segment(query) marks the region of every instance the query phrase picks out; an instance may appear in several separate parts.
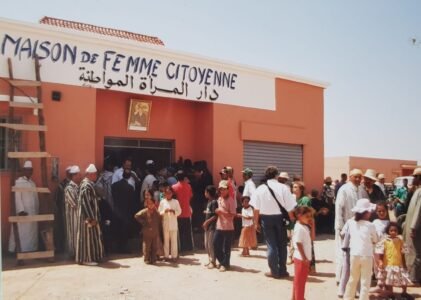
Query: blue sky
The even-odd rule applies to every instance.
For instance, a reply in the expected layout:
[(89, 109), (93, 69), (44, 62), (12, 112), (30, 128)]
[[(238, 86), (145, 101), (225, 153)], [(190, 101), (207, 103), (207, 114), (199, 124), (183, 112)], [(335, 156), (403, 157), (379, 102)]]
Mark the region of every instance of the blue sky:
[[(313, 1), (273, 1), (205, 0), (197, 1), (177, 0), (147, 1), (143, 0), (95, 1), (84, 0), (62, 1), (5, 1), (1, 6), (0, 17), (37, 23), (44, 15), (121, 29), (160, 37), (168, 48), (302, 76), (331, 83), (325, 93), (325, 156), (361, 156), (418, 160), (421, 165), (421, 133), (416, 122), (421, 120), (421, 1), (364, 0), (348, 1), (325, 0)], [(414, 37), (419, 38), (419, 43), (415, 46), (409, 41)]]

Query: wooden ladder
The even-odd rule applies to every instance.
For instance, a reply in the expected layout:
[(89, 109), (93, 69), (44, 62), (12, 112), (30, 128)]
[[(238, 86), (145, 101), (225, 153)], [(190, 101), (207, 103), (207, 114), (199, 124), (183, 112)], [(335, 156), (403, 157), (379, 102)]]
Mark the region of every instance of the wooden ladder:
[[(15, 203), (13, 193), (30, 191), (40, 193), (39, 200), (41, 202), (51, 201), (50, 192), (48, 187), (47, 160), (51, 155), (46, 152), (45, 131), (47, 131), (43, 113), (42, 94), (39, 59), (35, 57), (35, 72), (36, 80), (16, 80), (13, 75), (12, 61), (8, 57), (8, 63), (9, 77), (8, 81), (9, 85), (9, 102), (8, 119), (7, 123), (0, 123), (0, 126), (4, 127), (8, 129), (9, 143), (9, 150), (8, 154), (9, 160), (9, 167), (11, 171), (11, 175), (10, 179), (12, 188), (11, 215), (8, 220), (12, 224), (16, 246), (17, 262), (20, 263), (25, 259), (46, 258), (54, 258), (54, 248), (45, 251), (27, 252), (21, 252), (21, 246), (17, 224), (27, 222), (50, 222), (54, 220), (54, 214), (45, 214), (22, 216), (16, 216)], [(43, 187), (27, 188), (23, 188), (14, 186), (17, 174), (18, 163), (16, 159), (41, 158), (41, 181)], [(40, 152), (19, 152), (18, 139), (15, 138), (17, 131), (23, 131), (38, 132)], [(13, 123), (15, 116), (15, 108), (24, 108), (38, 110), (38, 124), (19, 124)], [(15, 102), (15, 93), (17, 89), (28, 97), (32, 103), (25, 103)], [(29, 88), (36, 88), (37, 99), (37, 103), (23, 90)], [(40, 205), (42, 208), (48, 205)], [(53, 240), (50, 244), (53, 245)]]

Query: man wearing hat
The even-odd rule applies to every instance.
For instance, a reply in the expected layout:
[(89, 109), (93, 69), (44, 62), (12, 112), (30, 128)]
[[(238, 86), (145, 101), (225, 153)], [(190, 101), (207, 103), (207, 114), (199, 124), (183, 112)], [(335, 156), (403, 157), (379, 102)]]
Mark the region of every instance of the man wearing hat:
[(340, 236), (340, 232), (347, 220), (353, 217), (354, 213), (353, 214), (352, 209), (356, 204), (358, 200), (364, 198), (368, 198), (368, 195), (363, 186), (361, 186), (362, 176), (362, 171), (358, 169), (354, 169), (350, 171), (349, 177), (349, 181), (341, 186), (338, 191), (336, 199), (335, 208), (335, 233), (336, 255), (336, 282), (339, 283), (341, 277), (342, 271), (342, 262), (343, 258), (342, 241)]
[(103, 257), (104, 251), (102, 241), (102, 235), (100, 225), (100, 214), (99, 210), (98, 197), (95, 190), (94, 183), (97, 178), (97, 170), (94, 164), (90, 164), (86, 170), (86, 175), (81, 183), (79, 192), (78, 227), (76, 253), (76, 263), (92, 266), (98, 265), (98, 263)]
[(414, 178), (413, 182), (413, 186), (416, 186), (416, 190), (413, 195), (410, 202), (404, 225), (403, 237), (408, 247), (408, 252), (405, 256), (406, 263), (408, 267), (410, 274), (410, 278), (412, 282), (416, 283), (421, 284), (421, 168), (416, 168), (413, 173)]
[(380, 173), (377, 177), (377, 181), (375, 183), (381, 190), (383, 193), (386, 198), (387, 196), (385, 184), (385, 179), (386, 179), (384, 174)]
[(64, 190), (69, 183), (71, 179), (70, 174), (70, 170), (72, 166), (68, 166), (65, 170), (65, 178), (59, 183), (54, 196), (55, 206), (54, 229), (54, 238), (55, 250), (58, 252), (63, 252), (66, 248), (66, 242), (67, 244), (66, 236), (65, 209)]
[[(17, 216), (37, 215), (39, 212), (39, 203), (37, 191), (15, 191), (15, 210)], [(20, 251), (23, 252), (38, 251), (38, 241), (39, 235), (37, 222), (26, 222), (24, 223), (17, 223), (19, 236), (18, 237), (20, 242)], [(18, 178), (15, 182), (15, 188), (35, 188), (36, 186), (32, 179), (33, 169), (32, 162), (28, 160), (23, 164), (23, 176)], [(16, 252), (15, 235), (14, 237), (13, 226), (12, 229), (9, 240), (9, 252)]]
[(241, 196), (247, 196), (251, 198), (252, 195), (256, 189), (255, 183), (254, 183), (252, 179), (253, 173), (252, 169), (248, 168), (245, 168), (242, 172), (243, 174), (244, 186), (243, 195)]
[(79, 188), (78, 184), (80, 180), (80, 169), (77, 165), (73, 165), (69, 171), (70, 178), (70, 182), (66, 187), (64, 191), (65, 195), (65, 217), (67, 245), (67, 252), (70, 257), (74, 258), (76, 249), (77, 235), (78, 219), (77, 215), (78, 211), (78, 204)]
[(386, 199), (385, 195), (383, 193), (380, 188), (375, 183), (377, 179), (375, 170), (371, 169), (367, 169), (363, 176), (364, 180), (364, 187), (369, 197), (369, 199), (372, 203), (377, 204), (378, 202), (385, 201)]
[(287, 183), (289, 179), (289, 174), (286, 172), (281, 172), (278, 177), (278, 182), (279, 182), (283, 184), (287, 185)]

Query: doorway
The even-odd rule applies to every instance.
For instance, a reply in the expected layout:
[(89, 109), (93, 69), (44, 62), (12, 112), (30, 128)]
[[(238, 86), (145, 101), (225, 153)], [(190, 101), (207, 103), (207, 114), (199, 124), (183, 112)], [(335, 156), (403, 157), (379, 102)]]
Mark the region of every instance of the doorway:
[(174, 140), (157, 140), (135, 139), (116, 138), (110, 137), (104, 137), (104, 159), (109, 158), (116, 166), (120, 166), (124, 158), (131, 157), (133, 161), (133, 170), (139, 169), (144, 171), (147, 160), (153, 160), (158, 170), (162, 168), (167, 167), (174, 161)]

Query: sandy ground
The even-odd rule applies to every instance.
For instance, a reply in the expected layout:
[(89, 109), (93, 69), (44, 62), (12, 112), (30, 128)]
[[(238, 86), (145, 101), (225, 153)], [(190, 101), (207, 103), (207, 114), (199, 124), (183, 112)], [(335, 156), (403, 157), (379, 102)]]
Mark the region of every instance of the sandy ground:
[[(232, 254), (232, 270), (221, 274), (217, 269), (209, 270), (202, 265), (208, 260), (204, 252), (200, 252), (180, 257), (178, 264), (162, 263), (155, 265), (145, 265), (142, 258), (130, 256), (111, 256), (109, 261), (94, 267), (76, 265), (70, 261), (58, 261), (52, 264), (42, 260), (28, 261), (24, 266), (16, 267), (13, 259), (7, 258), (3, 261), (2, 284), (3, 299), (129, 299), (214, 299), (291, 299), (292, 278), (279, 280), (264, 277), (264, 272), (268, 271), (265, 246), (260, 244), (259, 249), (251, 252), (252, 256), (245, 258), (239, 256), (240, 252), (239, 248), (234, 248)], [(331, 236), (320, 236), (315, 244), (317, 263), (317, 274), (309, 278), (306, 290), (306, 299), (336, 299), (336, 287), (334, 275), (334, 242)], [(410, 288), (409, 292), (421, 300), (421, 288)], [(287, 267), (293, 276), (293, 265)]]

